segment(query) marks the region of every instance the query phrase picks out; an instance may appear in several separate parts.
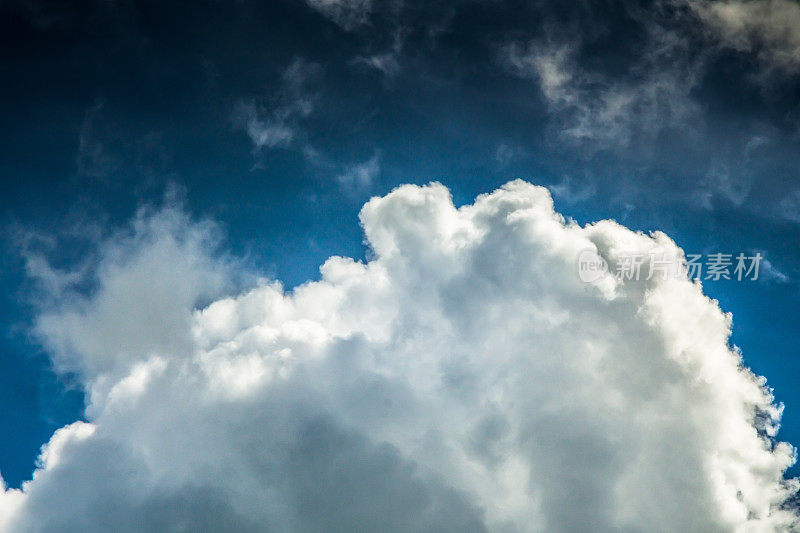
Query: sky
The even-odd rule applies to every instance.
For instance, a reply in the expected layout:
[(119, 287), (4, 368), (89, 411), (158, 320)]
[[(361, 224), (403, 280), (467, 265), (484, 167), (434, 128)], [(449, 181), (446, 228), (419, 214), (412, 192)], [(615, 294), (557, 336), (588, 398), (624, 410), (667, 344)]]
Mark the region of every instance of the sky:
[[(0, 531), (189, 530), (218, 531), (648, 531), (652, 519), (665, 531), (789, 531), (800, 528), (794, 446), (800, 445), (800, 349), (795, 341), (800, 309), (800, 4), (793, 0), (517, 1), (307, 0), (178, 2), (0, 0), (0, 246)], [(759, 279), (596, 280), (584, 284), (577, 274), (578, 255), (587, 248), (614, 267), (631, 254), (663, 253), (679, 262), (688, 254), (761, 254)]]

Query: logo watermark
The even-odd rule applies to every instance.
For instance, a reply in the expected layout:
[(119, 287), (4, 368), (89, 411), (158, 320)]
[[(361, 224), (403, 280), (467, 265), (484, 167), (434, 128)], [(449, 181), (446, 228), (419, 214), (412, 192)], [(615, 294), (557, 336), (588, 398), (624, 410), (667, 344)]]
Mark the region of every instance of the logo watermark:
[(599, 279), (605, 275), (609, 270), (608, 263), (598, 254), (592, 250), (583, 250), (578, 258), (578, 275), (581, 281), (586, 283), (590, 283)]
[(725, 280), (741, 281), (745, 280), (758, 281), (761, 261), (763, 257), (759, 252), (752, 255), (723, 253), (719, 252), (704, 254), (686, 254), (685, 259), (663, 253), (635, 253), (619, 255), (612, 266), (594, 250), (586, 249), (579, 254), (577, 263), (578, 277), (582, 282), (591, 283), (610, 273), (619, 281), (679, 278), (683, 279), (716, 281)]

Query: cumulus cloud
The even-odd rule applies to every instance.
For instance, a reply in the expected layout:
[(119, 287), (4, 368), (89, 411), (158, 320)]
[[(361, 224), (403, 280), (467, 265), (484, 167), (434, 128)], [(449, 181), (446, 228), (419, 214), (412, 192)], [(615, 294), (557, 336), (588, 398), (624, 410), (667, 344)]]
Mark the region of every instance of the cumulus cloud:
[(764, 66), (771, 70), (777, 70), (794, 74), (800, 71), (800, 5), (792, 0), (685, 0), (685, 4), (696, 13), (722, 45), (739, 51), (756, 53)]
[[(367, 263), (332, 256), (321, 268), (321, 279), (287, 291), (276, 281), (201, 306), (198, 296), (210, 273), (224, 273), (203, 228), (184, 218), (142, 218), (128, 239), (111, 246), (98, 273), (98, 291), (44, 312), (37, 334), (50, 351), (79, 365), (89, 396), (86, 420), (60, 429), (44, 447), (34, 477), (19, 490), (0, 491), (0, 527), (6, 531), (256, 531), (786, 531), (798, 525), (797, 511), (788, 503), (799, 486), (782, 474), (794, 460), (794, 448), (776, 440), (780, 412), (763, 380), (744, 367), (739, 352), (729, 344), (731, 319), (693, 283), (684, 279), (619, 280), (607, 274), (586, 285), (577, 277), (576, 260), (582, 250), (596, 251), (612, 266), (630, 253), (662, 253), (679, 260), (683, 253), (666, 235), (635, 233), (609, 220), (581, 227), (556, 213), (547, 190), (518, 180), (457, 209), (443, 185), (404, 186), (366, 203), (359, 216), (372, 253)], [(225, 279), (212, 277), (210, 293)]]
[(194, 307), (220, 295), (238, 275), (233, 270), (241, 270), (234, 261), (223, 256), (212, 258), (220, 237), (220, 229), (210, 221), (190, 223), (190, 219), (175, 201), (168, 201), (162, 209), (140, 209), (128, 229), (119, 231), (95, 244), (91, 256), (73, 269), (58, 269), (49, 265), (46, 252), (34, 253), (29, 246), (23, 249), (28, 274), (49, 291), (51, 298), (42, 308), (34, 324), (34, 332), (42, 341), (59, 370), (82, 373), (86, 385), (101, 386), (103, 380), (127, 374), (136, 354), (162, 352), (175, 356), (191, 351), (191, 336), (188, 331)]

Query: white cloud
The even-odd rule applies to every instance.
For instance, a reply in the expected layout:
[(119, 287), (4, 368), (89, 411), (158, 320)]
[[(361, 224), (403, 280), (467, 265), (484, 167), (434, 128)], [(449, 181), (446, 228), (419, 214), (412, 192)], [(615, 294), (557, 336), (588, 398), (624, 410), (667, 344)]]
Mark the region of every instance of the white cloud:
[(52, 291), (53, 302), (48, 302), (36, 320), (35, 329), (59, 369), (83, 373), (88, 386), (105, 386), (106, 380), (126, 375), (131, 365), (142, 357), (163, 353), (176, 356), (190, 352), (192, 345), (189, 329), (193, 309), (199, 302), (208, 301), (229, 287), (234, 263), (224, 258), (213, 260), (209, 254), (218, 244), (219, 230), (209, 221), (193, 223), (177, 204), (169, 203), (159, 210), (141, 209), (128, 230), (115, 233), (97, 246), (96, 254), (74, 271), (61, 271), (43, 267), (48, 264), (43, 254), (28, 257), (28, 273), (47, 288), (56, 286), (59, 291)]
[(321, 13), (346, 30), (350, 30), (367, 22), (370, 13), (372, 9), (372, 0), (306, 0), (308, 5)]
[(319, 66), (313, 63), (309, 63), (297, 58), (284, 71), (281, 80), (281, 86), (267, 103), (259, 103), (254, 100), (241, 100), (237, 103), (233, 118), (235, 125), (245, 131), (258, 152), (263, 149), (284, 148), (290, 145), (297, 135), (300, 120), (309, 116), (314, 111), (314, 96), (307, 91), (307, 83), (319, 72)]
[(517, 144), (510, 144), (502, 142), (496, 146), (494, 153), (494, 159), (499, 169), (505, 169), (513, 161), (522, 159), (528, 157), (530, 155), (525, 148)]
[(404, 45), (406, 36), (402, 28), (398, 28), (394, 33), (392, 41), (388, 50), (370, 54), (358, 56), (352, 61), (357, 64), (362, 64), (378, 71), (388, 78), (396, 76), (401, 71), (400, 59)]
[(681, 0), (681, 4), (688, 5), (700, 18), (722, 45), (736, 50), (757, 53), (766, 69), (792, 73), (797, 73), (800, 69), (800, 6), (795, 0)]
[(710, 162), (709, 170), (703, 178), (697, 183), (694, 194), (695, 203), (706, 209), (712, 209), (716, 198), (721, 198), (738, 207), (744, 203), (752, 188), (754, 179), (753, 172), (748, 166), (749, 161), (743, 161), (741, 157), (733, 156), (734, 162), (721, 158), (716, 158)]
[(374, 180), (380, 173), (380, 151), (376, 151), (368, 160), (348, 166), (342, 174), (338, 175), (336, 179), (342, 187), (352, 190), (362, 190), (371, 186)]
[(663, 129), (679, 125), (687, 130), (692, 130), (688, 120), (696, 109), (696, 104), (690, 96), (690, 91), (697, 85), (700, 59), (690, 59), (687, 41), (677, 34), (667, 31), (651, 21), (646, 24), (648, 40), (636, 59), (629, 64), (624, 74), (611, 77), (600, 70), (591, 70), (581, 65), (578, 56), (581, 48), (591, 46), (578, 39), (549, 39), (524, 42), (512, 41), (501, 47), (498, 57), (500, 64), (515, 75), (537, 81), (553, 120), (559, 139), (579, 144), (591, 151), (599, 149), (624, 147), (641, 138), (652, 139)]
[(550, 191), (558, 200), (562, 200), (571, 204), (582, 202), (588, 200), (594, 195), (596, 191), (594, 186), (590, 180), (582, 179), (570, 175), (566, 175), (557, 183), (553, 184), (548, 187)]
[(7, 531), (261, 531), (787, 531), (798, 524), (795, 511), (784, 505), (798, 484), (781, 476), (793, 459), (793, 448), (773, 440), (780, 413), (763, 381), (742, 366), (739, 353), (728, 345), (731, 319), (693, 283), (680, 279), (618, 282), (608, 275), (589, 285), (579, 282), (575, 261), (582, 249), (596, 250), (612, 265), (625, 254), (658, 251), (680, 257), (682, 253), (664, 234), (642, 235), (608, 220), (580, 228), (555, 212), (548, 191), (517, 180), (457, 210), (443, 185), (405, 186), (366, 203), (360, 218), (375, 258), (365, 264), (334, 256), (321, 267), (322, 278), (288, 292), (274, 282), (189, 312), (203, 289), (219, 287), (221, 267), (203, 237), (208, 231), (176, 215), (141, 217), (132, 236), (109, 246), (98, 275), (100, 291), (46, 313), (38, 335), (58, 356), (67, 345), (91, 392), (87, 422), (65, 427), (53, 436), (31, 481), (20, 490), (0, 491), (0, 522)]
[(400, 70), (399, 55), (400, 51), (395, 49), (386, 52), (373, 54), (366, 56), (359, 56), (355, 58), (354, 63), (365, 65), (378, 71), (390, 78), (398, 74)]
[(266, 148), (284, 147), (289, 145), (293, 139), (295, 134), (294, 127), (285, 123), (293, 115), (294, 111), (292, 107), (279, 109), (273, 116), (267, 117), (258, 109), (253, 101), (241, 101), (238, 106), (236, 113), (238, 122), (242, 125), (253, 144), (257, 149)]
[[(773, 281), (779, 283), (790, 283), (792, 279), (775, 266), (770, 260), (765, 257), (764, 256), (759, 265), (759, 279), (766, 281)], [(758, 251), (763, 256), (767, 254), (763, 251)]]

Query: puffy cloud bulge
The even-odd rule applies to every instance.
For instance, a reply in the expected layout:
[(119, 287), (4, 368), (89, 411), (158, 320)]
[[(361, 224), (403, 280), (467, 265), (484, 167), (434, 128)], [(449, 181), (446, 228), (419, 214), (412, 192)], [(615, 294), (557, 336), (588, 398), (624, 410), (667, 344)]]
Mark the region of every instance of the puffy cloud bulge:
[(576, 260), (582, 250), (595, 250), (613, 265), (623, 254), (658, 252), (681, 258), (683, 253), (664, 233), (638, 234), (610, 220), (581, 226), (555, 212), (548, 190), (518, 180), (457, 209), (444, 185), (403, 186), (364, 205), (360, 217), (371, 252), (368, 263), (333, 256), (321, 268), (321, 278), (286, 292), (278, 282), (264, 282), (248, 292), (198, 307), (238, 266), (216, 258), (208, 229), (169, 209), (139, 218), (130, 237), (106, 244), (97, 274), (97, 290), (43, 310), (35, 330), (59, 367), (78, 371), (88, 393), (87, 420), (59, 429), (43, 449), (36, 472), (22, 488), (0, 492), (0, 524), (4, 531), (787, 531), (797, 527), (796, 480), (784, 480), (783, 471), (794, 462), (794, 448), (775, 439), (780, 415), (764, 380), (743, 367), (740, 353), (729, 345), (731, 318), (686, 279), (619, 281), (609, 274), (587, 285), (577, 277)]

